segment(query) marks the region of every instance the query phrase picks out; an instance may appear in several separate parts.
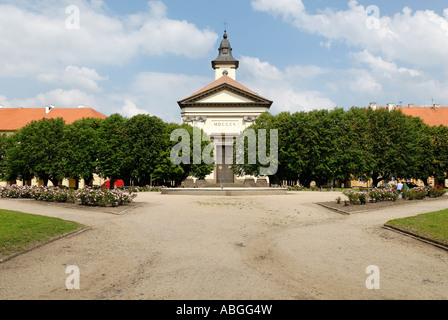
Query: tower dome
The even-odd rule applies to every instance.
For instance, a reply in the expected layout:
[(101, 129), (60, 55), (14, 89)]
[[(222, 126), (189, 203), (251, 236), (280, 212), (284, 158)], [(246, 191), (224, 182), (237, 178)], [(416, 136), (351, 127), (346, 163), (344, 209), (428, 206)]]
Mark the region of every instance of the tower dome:
[(219, 53), (218, 57), (212, 61), (212, 68), (215, 69), (216, 75), (216, 79), (223, 75), (228, 75), (234, 79), (235, 79), (235, 71), (239, 66), (239, 61), (234, 58), (232, 54), (232, 48), (228, 39), (227, 33), (225, 30), (219, 49), (218, 48)]

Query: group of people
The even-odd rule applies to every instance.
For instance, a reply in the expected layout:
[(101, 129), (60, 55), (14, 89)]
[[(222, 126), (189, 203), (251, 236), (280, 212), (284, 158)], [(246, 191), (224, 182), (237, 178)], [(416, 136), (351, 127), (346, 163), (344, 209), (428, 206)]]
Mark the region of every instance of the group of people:
[(408, 190), (408, 186), (407, 185), (402, 183), (403, 182), (398, 182), (397, 186), (397, 190), (400, 195), (403, 191), (407, 191)]

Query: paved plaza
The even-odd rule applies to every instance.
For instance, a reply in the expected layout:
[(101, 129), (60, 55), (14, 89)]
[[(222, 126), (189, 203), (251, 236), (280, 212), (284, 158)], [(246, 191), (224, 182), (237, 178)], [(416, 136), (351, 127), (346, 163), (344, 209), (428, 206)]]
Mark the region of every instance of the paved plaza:
[[(290, 192), (286, 195), (229, 197), (221, 196), (164, 195), (158, 193), (140, 193), (135, 201), (142, 205), (121, 215), (89, 210), (72, 209), (22, 200), (0, 200), (0, 208), (50, 216), (79, 222), (92, 228), (83, 233), (56, 241), (0, 264), (0, 299), (148, 299), (152, 300), (171, 299), (369, 299), (448, 299), (448, 252), (406, 236), (381, 228), (389, 220), (447, 208), (448, 200), (414, 203), (396, 207), (345, 216), (328, 210), (315, 203), (325, 201), (332, 201), (342, 194), (337, 192)], [(66, 266), (78, 266), (80, 273), (80, 290), (66, 289)], [(380, 289), (367, 289), (367, 266), (378, 266)]]

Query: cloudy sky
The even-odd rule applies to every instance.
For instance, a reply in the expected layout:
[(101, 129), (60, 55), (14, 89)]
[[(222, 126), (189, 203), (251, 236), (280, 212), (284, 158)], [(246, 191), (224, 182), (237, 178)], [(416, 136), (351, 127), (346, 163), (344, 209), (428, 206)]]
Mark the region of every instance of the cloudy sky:
[(128, 0), (0, 0), (0, 104), (6, 107), (44, 107), (50, 104), (59, 107), (89, 106), (107, 115), (119, 112), (128, 117), (142, 112), (158, 116), (167, 121), (180, 122), (180, 110), (176, 102), (214, 81), (211, 60), (216, 59), (226, 22), (234, 56), (241, 61), (236, 80), (273, 101), (272, 113), (337, 107), (368, 106), (370, 102), (404, 104), (429, 105), (435, 102), (448, 107), (448, 3), (440, 0), (380, 0), (376, 1), (332, 0)]

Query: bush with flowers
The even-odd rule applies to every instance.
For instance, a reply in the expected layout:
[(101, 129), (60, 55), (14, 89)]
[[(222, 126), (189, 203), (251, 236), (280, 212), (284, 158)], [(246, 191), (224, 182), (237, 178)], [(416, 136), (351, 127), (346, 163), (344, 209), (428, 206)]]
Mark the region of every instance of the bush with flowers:
[(374, 188), (369, 191), (369, 197), (373, 202), (386, 201), (396, 201), (398, 198), (398, 193), (396, 189), (392, 188)]
[(348, 197), (351, 204), (358, 205), (366, 204), (369, 201), (375, 202), (384, 201), (396, 201), (398, 198), (398, 193), (395, 189), (391, 188), (375, 188), (367, 192), (363, 191), (347, 190), (343, 191), (343, 194)]
[(109, 205), (115, 207), (131, 203), (136, 196), (136, 194), (116, 189), (108, 190), (110, 189), (94, 189), (87, 187), (77, 191), (77, 197), (83, 205), (98, 206), (102, 206), (104, 207)]
[(66, 203), (76, 203), (78, 200), (82, 205), (99, 206), (112, 206), (114, 207), (124, 205), (131, 203), (136, 196), (136, 194), (116, 189), (111, 190), (107, 189), (95, 189), (88, 187), (76, 191), (68, 189), (56, 187), (32, 186), (22, 186), (13, 185), (9, 186), (0, 186), (0, 198), (15, 198), (13, 199), (23, 198), (34, 199), (40, 201)]
[(427, 195), (428, 194), (427, 189), (426, 187), (416, 187), (403, 192), (403, 198), (410, 200), (420, 200), (424, 199)]
[(76, 193), (72, 190), (55, 187), (34, 187), (32, 193), (32, 198), (37, 200), (49, 202), (70, 203), (76, 203)]
[(432, 198), (440, 197), (444, 195), (446, 193), (446, 189), (443, 186), (439, 185), (435, 185), (437, 186), (427, 187), (427, 196), (431, 197)]

